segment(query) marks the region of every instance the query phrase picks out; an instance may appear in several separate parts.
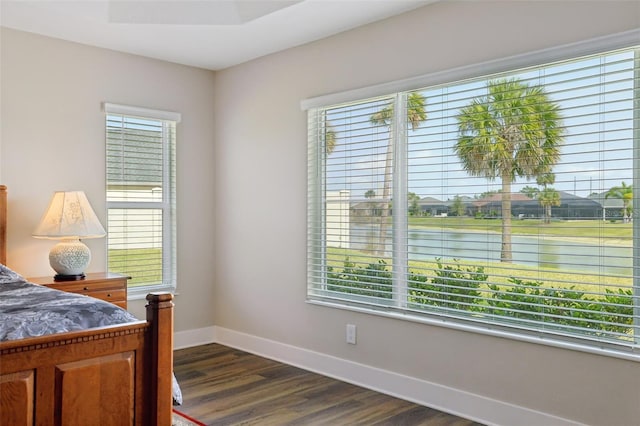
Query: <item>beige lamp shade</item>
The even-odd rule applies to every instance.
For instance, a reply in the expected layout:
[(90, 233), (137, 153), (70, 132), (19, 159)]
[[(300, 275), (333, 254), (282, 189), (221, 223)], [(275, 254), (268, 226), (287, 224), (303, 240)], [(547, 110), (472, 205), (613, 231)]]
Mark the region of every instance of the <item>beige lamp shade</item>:
[(83, 191), (60, 191), (54, 193), (49, 205), (38, 226), (35, 230), (32, 235), (37, 238), (57, 239), (74, 238), (97, 238), (105, 236), (106, 232), (97, 217)]
[(52, 248), (49, 254), (49, 261), (51, 266), (57, 273), (54, 279), (63, 281), (84, 279), (84, 272), (91, 260), (91, 254), (89, 248), (78, 239), (83, 238), (97, 238), (105, 236), (106, 232), (94, 212), (84, 192), (80, 191), (70, 191), (66, 192), (55, 192), (45, 213), (32, 235), (37, 238), (56, 239), (63, 240)]

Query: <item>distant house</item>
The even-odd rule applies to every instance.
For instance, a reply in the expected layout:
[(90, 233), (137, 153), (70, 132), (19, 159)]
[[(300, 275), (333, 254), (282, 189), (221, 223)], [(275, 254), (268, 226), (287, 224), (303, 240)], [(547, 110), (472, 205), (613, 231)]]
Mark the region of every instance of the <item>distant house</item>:
[(354, 217), (365, 217), (382, 216), (382, 209), (385, 204), (384, 200), (380, 198), (373, 198), (360, 201), (356, 201), (351, 203), (350, 208), (350, 214)]
[[(567, 219), (593, 219), (602, 217), (602, 205), (594, 200), (577, 196), (564, 191), (559, 191), (561, 205), (557, 206), (552, 206), (551, 211), (552, 217)], [(544, 209), (538, 200), (521, 193), (511, 193), (511, 204), (512, 216), (524, 218), (539, 218), (544, 216)], [(485, 198), (474, 201), (472, 204), (476, 211), (484, 215), (490, 215), (501, 216), (502, 208), (502, 196), (498, 193)]]
[[(522, 193), (511, 193), (511, 207), (513, 216), (530, 217), (541, 217), (544, 212), (542, 207), (537, 200), (533, 199)], [(502, 194), (496, 193), (484, 198), (473, 201), (472, 206), (475, 214), (479, 213), (486, 216), (501, 216), (502, 210)]]
[(596, 193), (589, 195), (589, 199), (594, 201), (600, 204), (602, 208), (601, 218), (605, 219), (622, 218), (624, 205), (623, 204), (623, 200), (619, 198), (609, 197), (611, 198), (605, 198), (606, 191), (601, 193)]
[[(595, 195), (588, 198), (580, 197), (564, 191), (558, 191), (561, 202), (559, 206), (552, 206), (551, 213), (553, 218), (570, 219), (599, 219), (603, 217), (603, 208), (607, 218), (622, 217), (622, 200), (613, 198), (605, 199), (603, 194)], [(460, 197), (466, 215), (473, 216), (479, 214), (486, 217), (500, 217), (502, 213), (502, 197), (500, 192), (481, 199), (475, 199), (465, 196)], [(519, 192), (511, 194), (511, 208), (513, 217), (528, 218), (543, 218), (545, 213), (543, 207), (538, 200)], [(418, 201), (418, 210), (421, 214), (429, 216), (446, 216), (455, 215), (453, 200), (443, 201), (433, 197), (424, 197)], [(352, 201), (350, 205), (350, 214), (354, 217), (370, 217), (381, 216), (384, 200), (380, 198), (373, 198), (357, 201)]]
[(350, 191), (344, 190), (339, 191), (328, 191), (326, 202), (326, 235), (327, 245), (333, 247), (346, 248), (350, 248), (350, 208), (349, 203)]
[(422, 214), (432, 216), (436, 216), (447, 215), (449, 212), (449, 202), (445, 202), (437, 199), (433, 197), (424, 197), (418, 201), (419, 210)]
[(552, 207), (552, 216), (567, 219), (579, 218), (582, 219), (597, 219), (602, 217), (602, 212), (603, 206), (599, 203), (591, 199), (577, 196), (564, 191), (558, 191), (560, 195), (561, 205)]

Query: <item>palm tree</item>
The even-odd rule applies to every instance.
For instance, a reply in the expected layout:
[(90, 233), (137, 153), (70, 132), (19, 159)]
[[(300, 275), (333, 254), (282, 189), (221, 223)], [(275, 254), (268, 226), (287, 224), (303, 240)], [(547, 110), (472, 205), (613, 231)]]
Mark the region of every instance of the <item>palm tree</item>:
[(605, 194), (605, 199), (612, 197), (621, 199), (623, 203), (623, 222), (627, 224), (630, 220), (632, 215), (631, 211), (631, 207), (633, 199), (633, 190), (632, 185), (626, 185), (624, 180), (620, 186), (615, 186), (609, 189)]
[(536, 178), (536, 182), (539, 186), (543, 186), (545, 188), (555, 183), (555, 174), (551, 172), (547, 172), (539, 175)]
[(561, 206), (561, 199), (559, 194), (553, 187), (549, 186), (555, 183), (555, 174), (549, 172), (538, 176), (536, 180), (537, 184), (543, 187), (543, 189), (538, 191), (535, 198), (537, 198), (540, 204), (544, 209), (544, 223), (548, 225), (551, 221), (551, 214), (552, 216), (551, 207), (554, 206)]
[(327, 122), (325, 125), (325, 136), (324, 140), (325, 144), (325, 151), (327, 156), (331, 154), (334, 150), (336, 146), (336, 133), (332, 126)]
[[(393, 132), (389, 131), (390, 136), (387, 148), (382, 196), (383, 204), (378, 247), (377, 251), (380, 255), (384, 255), (384, 239), (386, 235), (387, 222), (390, 209), (390, 195), (392, 176)], [(423, 95), (417, 92), (411, 92), (407, 98), (407, 120), (412, 130), (416, 130), (422, 122), (426, 120), (427, 116), (425, 108), (426, 100)], [(387, 126), (390, 130), (394, 115), (393, 104), (389, 104), (379, 111), (373, 114), (370, 118), (370, 122), (376, 126)]]
[(529, 186), (525, 186), (519, 191), (522, 193), (529, 197), (529, 198), (533, 199), (537, 198), (538, 192), (539, 194), (540, 189), (535, 187)]
[(540, 204), (544, 209), (545, 212), (544, 217), (544, 223), (548, 225), (551, 221), (551, 206), (561, 206), (561, 199), (559, 194), (554, 188), (550, 187), (544, 187), (538, 194), (537, 198)]
[(541, 87), (532, 87), (516, 79), (500, 79), (487, 82), (487, 96), (474, 99), (467, 107), (462, 108), (457, 118), (460, 136), (453, 149), (461, 160), (464, 169), (472, 176), (484, 177), (490, 180), (501, 179), (502, 231), (501, 262), (512, 262), (511, 229), (511, 186), (517, 177), (533, 178), (550, 172), (559, 159), (564, 130), (561, 126), (561, 117), (558, 111), (558, 105), (553, 103)]

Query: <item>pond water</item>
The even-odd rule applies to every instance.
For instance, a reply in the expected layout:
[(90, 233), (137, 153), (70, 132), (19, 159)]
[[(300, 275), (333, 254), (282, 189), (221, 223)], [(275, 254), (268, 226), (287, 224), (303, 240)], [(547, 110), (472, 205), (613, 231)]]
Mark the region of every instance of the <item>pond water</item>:
[[(628, 275), (632, 274), (632, 248), (628, 246), (602, 245), (570, 241), (555, 237), (544, 237), (512, 235), (512, 249), (513, 263), (559, 269), (603, 274)], [(437, 229), (414, 229), (409, 229), (409, 259), (432, 261), (437, 257), (448, 259), (454, 258), (481, 261), (500, 261), (501, 234), (497, 233), (469, 232)], [(377, 227), (359, 225), (350, 227), (350, 248), (358, 250), (369, 250), (373, 247), (378, 234)], [(390, 252), (391, 247), (388, 243), (386, 250)]]

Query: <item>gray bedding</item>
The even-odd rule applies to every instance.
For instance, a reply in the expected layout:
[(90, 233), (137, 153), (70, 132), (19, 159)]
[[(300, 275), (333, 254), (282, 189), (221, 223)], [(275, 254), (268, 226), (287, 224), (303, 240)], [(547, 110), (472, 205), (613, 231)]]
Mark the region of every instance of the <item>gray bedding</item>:
[(0, 341), (14, 340), (29, 337), (34, 337), (57, 333), (80, 330), (96, 327), (121, 324), (138, 320), (125, 310), (113, 304), (93, 298), (77, 294), (64, 292), (30, 283), (18, 274), (3, 265), (0, 265)]
[[(4, 265), (0, 264), (0, 341), (6, 341), (98, 327), (121, 324), (139, 320), (127, 311), (113, 304), (87, 296), (57, 290), (27, 282), (24, 278)], [(174, 404), (182, 404), (182, 393), (174, 374), (172, 380), (172, 389)]]

